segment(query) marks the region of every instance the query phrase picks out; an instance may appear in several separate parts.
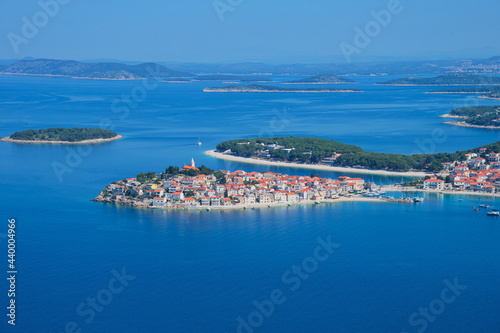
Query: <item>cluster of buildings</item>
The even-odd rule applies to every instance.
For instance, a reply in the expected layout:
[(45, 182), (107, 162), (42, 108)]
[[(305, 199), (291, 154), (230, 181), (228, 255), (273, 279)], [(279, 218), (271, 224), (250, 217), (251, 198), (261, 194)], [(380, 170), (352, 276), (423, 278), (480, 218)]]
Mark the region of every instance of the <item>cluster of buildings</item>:
[[(106, 190), (113, 199), (124, 197), (131, 197), (144, 202), (149, 202), (151, 206), (157, 207), (180, 206), (221, 206), (284, 203), (297, 203), (310, 200), (317, 201), (336, 198), (340, 195), (363, 190), (365, 182), (360, 178), (341, 177), (337, 179), (301, 176), (292, 176), (271, 172), (246, 172), (242, 170), (232, 172), (220, 170), (224, 175), (224, 182), (213, 175), (200, 174), (195, 176), (187, 176), (181, 173), (164, 178), (153, 183), (139, 183), (136, 178), (131, 178), (108, 185)], [(194, 165), (185, 166), (180, 170), (198, 170)]]
[(500, 72), (500, 65), (493, 63), (493, 62), (488, 64), (482, 63), (475, 63), (470, 60), (465, 60), (459, 65), (444, 67), (442, 68), (447, 69), (453, 72), (464, 73), (470, 74), (471, 73), (487, 73), (496, 74)]
[[(479, 151), (480, 155), (473, 153), (466, 154), (466, 160), (459, 162), (443, 163), (443, 167), (445, 171), (449, 172), (451, 190), (480, 191), (490, 193), (500, 192), (500, 153), (491, 153), (483, 155), (488, 149), (482, 147)], [(432, 178), (424, 181), (423, 189), (428, 189), (441, 190), (445, 189), (445, 184), (443, 180)], [(487, 158), (479, 157), (481, 155)]]

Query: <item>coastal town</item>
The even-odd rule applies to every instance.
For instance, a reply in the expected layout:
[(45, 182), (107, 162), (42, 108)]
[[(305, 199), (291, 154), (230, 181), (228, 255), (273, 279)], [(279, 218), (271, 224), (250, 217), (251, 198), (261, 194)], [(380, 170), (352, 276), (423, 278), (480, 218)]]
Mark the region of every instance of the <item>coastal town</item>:
[(445, 180), (434, 177), (430, 177), (423, 181), (423, 189), (438, 190), (446, 190), (479, 192), (490, 194), (500, 192), (500, 153), (486, 153), (487, 148), (479, 148), (479, 154), (471, 153), (465, 154), (465, 161), (443, 162), (443, 172), (440, 173), (445, 176)]
[(443, 162), (443, 170), (438, 173), (431, 173), (405, 184), (378, 186), (372, 183), (367, 183), (364, 179), (341, 176), (335, 179), (315, 176), (294, 176), (272, 172), (247, 172), (242, 170), (230, 171), (224, 170), (216, 171), (203, 166), (197, 168), (194, 161), (180, 168), (171, 166), (166, 169), (165, 173), (148, 173), (140, 174), (136, 177), (117, 181), (107, 185), (94, 201), (141, 207), (168, 209), (222, 209), (285, 206), (296, 204), (330, 202), (360, 199), (412, 202), (411, 198), (395, 198), (383, 195), (385, 191), (424, 191), (433, 192), (494, 195), (500, 192), (500, 153), (486, 153), (487, 148), (480, 148), (479, 154), (471, 153), (465, 154), (465, 161)]
[[(314, 203), (334, 201), (346, 196), (350, 196), (365, 189), (365, 181), (360, 178), (352, 178), (343, 176), (336, 179), (305, 176), (292, 176), (271, 172), (246, 172), (242, 170), (230, 171), (223, 170), (214, 172), (203, 173), (199, 170), (211, 170), (205, 167), (197, 168), (193, 159), (190, 165), (185, 165), (175, 173), (151, 174), (144, 176), (117, 181), (107, 186), (94, 201), (107, 202), (138, 207), (165, 208), (203, 208), (207, 209), (216, 208), (244, 208), (248, 207), (289, 205), (303, 203)], [(171, 170), (176, 167), (169, 167)]]
[[(298, 149), (294, 146), (289, 146), (274, 144), (255, 143), (243, 140), (227, 142), (241, 151), (234, 152), (230, 149), (204, 152), (209, 156), (239, 162), (281, 166), (305, 168), (337, 172), (373, 174), (388, 176), (401, 176), (414, 177), (413, 181), (402, 183), (419, 190), (464, 192), (490, 194), (500, 193), (500, 147), (499, 142), (461, 152), (424, 155), (406, 155), (386, 154), (380, 158), (391, 155), (393, 160), (404, 158), (409, 159), (420, 159), (424, 161), (424, 170), (393, 171), (387, 169), (391, 160), (387, 159), (378, 164), (387, 168), (370, 168), (362, 165), (342, 165), (337, 161), (344, 156), (351, 156), (361, 153), (355, 152), (340, 153), (336, 152), (321, 155), (321, 159), (318, 158), (316, 163), (305, 163), (296, 158), (290, 162), (291, 158), (285, 159)], [(248, 147), (250, 157), (244, 157), (245, 150), (241, 150), (240, 147)], [(372, 155), (362, 155), (366, 159), (372, 158), (379, 153), (372, 153)], [(297, 155), (312, 154), (312, 152), (302, 152)], [(228, 144), (224, 143), (220, 147), (225, 148)], [(280, 154), (276, 154), (274, 150), (280, 150)], [(359, 158), (355, 161), (363, 159)]]

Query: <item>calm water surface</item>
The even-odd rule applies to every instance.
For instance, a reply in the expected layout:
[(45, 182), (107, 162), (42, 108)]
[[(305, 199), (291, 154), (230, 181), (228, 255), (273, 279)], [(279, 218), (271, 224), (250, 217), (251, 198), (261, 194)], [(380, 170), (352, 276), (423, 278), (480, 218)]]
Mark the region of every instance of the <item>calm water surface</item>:
[[(61, 126), (96, 126), (105, 121), (126, 138), (112, 143), (82, 147), (0, 144), (0, 206), (4, 223), (0, 243), (6, 254), (7, 217), (16, 217), (18, 225), (17, 327), (11, 328), (3, 318), (2, 329), (8, 332), (65, 332), (65, 327), (77, 326), (84, 332), (237, 332), (238, 317), (256, 320), (254, 300), (262, 304), (276, 288), (283, 292), (282, 301), (268, 317), (264, 316), (254, 332), (416, 332), (425, 328), (425, 332), (500, 332), (500, 292), (496, 286), (500, 276), (500, 221), (471, 209), (481, 203), (500, 206), (497, 199), (481, 197), (459, 197), (426, 194), (424, 204), (350, 203), (221, 212), (175, 212), (139, 210), (89, 202), (108, 182), (135, 176), (138, 172), (163, 170), (166, 166), (187, 163), (193, 156), (197, 163), (214, 168), (239, 169), (309, 175), (311, 170), (259, 166), (217, 160), (202, 154), (224, 140), (262, 135), (318, 136), (360, 146), (367, 150), (398, 153), (454, 151), (500, 140), (498, 132), (454, 127), (442, 124), (443, 119), (438, 117), (456, 107), (472, 105), (478, 101), (463, 95), (424, 94), (426, 87), (385, 87), (372, 84), (392, 77), (353, 77), (361, 83), (346, 86), (366, 90), (355, 94), (203, 94), (201, 89), (218, 83), (161, 84), (135, 104), (127, 105), (118, 100), (140, 88), (141, 82), (75, 80), (0, 76), (0, 137), (25, 129)], [(340, 246), (296, 285), (282, 276), (312, 256), (320, 236)], [(450, 304), (441, 301), (441, 291), (456, 280), (465, 287)], [(115, 271), (129, 276), (120, 292), (112, 294), (108, 290)], [(401, 181), (401, 177), (362, 177), (380, 184)], [(0, 285), (4, 309), (8, 304), (6, 279)], [(106, 304), (93, 309), (87, 303), (97, 296)], [(65, 172), (53, 172), (56, 163), (66, 166)], [(320, 176), (335, 177), (342, 175), (318, 170)], [(427, 319), (419, 310), (434, 306)], [(495, 101), (479, 100), (482, 105), (493, 105)], [(194, 145), (198, 138), (204, 143), (201, 147)], [(275, 77), (280, 82), (291, 77)]]

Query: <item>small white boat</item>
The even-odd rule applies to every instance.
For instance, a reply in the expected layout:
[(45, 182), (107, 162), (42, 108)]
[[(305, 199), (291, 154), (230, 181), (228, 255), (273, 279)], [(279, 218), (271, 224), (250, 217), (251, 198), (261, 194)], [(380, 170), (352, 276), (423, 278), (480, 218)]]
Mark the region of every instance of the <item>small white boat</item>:
[(424, 200), (424, 198), (420, 197), (414, 197), (413, 200), (415, 203), (423, 202)]
[(500, 212), (498, 211), (489, 211), (491, 212), (487, 212), (486, 215), (491, 216), (498, 216), (496, 217), (500, 216)]

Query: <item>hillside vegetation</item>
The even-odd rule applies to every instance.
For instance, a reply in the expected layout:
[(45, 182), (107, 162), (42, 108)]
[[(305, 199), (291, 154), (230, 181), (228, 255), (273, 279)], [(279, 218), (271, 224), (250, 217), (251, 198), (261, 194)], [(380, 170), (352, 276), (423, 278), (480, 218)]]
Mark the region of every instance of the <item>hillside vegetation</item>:
[[(278, 161), (318, 164), (326, 157), (330, 157), (336, 153), (341, 155), (330, 165), (344, 167), (355, 167), (381, 170), (400, 171), (408, 171), (412, 170), (436, 172), (442, 170), (442, 163), (463, 159), (465, 154), (471, 152), (479, 152), (479, 147), (465, 151), (458, 151), (454, 153), (419, 154), (409, 155), (368, 152), (357, 146), (342, 143), (337, 141), (308, 137), (275, 137), (271, 138), (260, 138), (233, 140), (220, 143), (216, 147), (219, 152), (227, 152), (229, 149), (231, 154), (244, 157), (256, 157)], [(488, 152), (500, 152), (500, 141), (483, 147), (488, 148)], [(270, 157), (263, 157), (268, 153)], [(279, 145), (273, 147), (267, 145)]]

